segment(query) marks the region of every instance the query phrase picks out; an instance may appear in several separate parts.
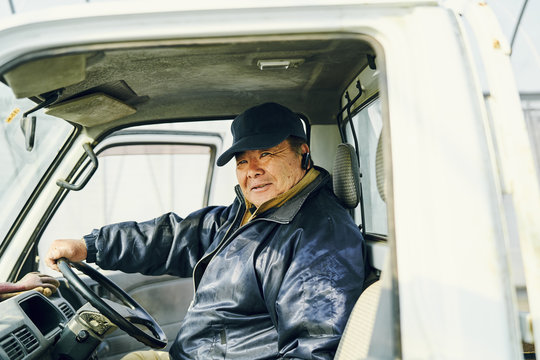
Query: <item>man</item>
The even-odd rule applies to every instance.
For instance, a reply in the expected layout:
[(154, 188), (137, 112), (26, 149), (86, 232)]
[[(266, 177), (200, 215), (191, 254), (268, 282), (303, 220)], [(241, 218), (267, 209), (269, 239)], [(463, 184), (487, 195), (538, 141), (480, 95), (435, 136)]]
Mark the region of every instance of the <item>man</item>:
[(278, 358), (323, 359), (333, 358), (349, 314), (361, 291), (364, 275), (362, 235), (349, 214), (339, 203), (332, 192), (328, 172), (311, 164), (306, 136), (300, 118), (287, 108), (274, 103), (267, 103), (249, 109), (237, 117), (232, 123), (233, 145), (218, 158), (217, 165), (222, 166), (235, 157), (238, 182), (236, 200), (228, 207), (208, 207), (195, 212), (183, 219), (171, 213), (144, 223), (130, 222), (106, 226), (93, 232), (82, 240), (56, 240), (49, 251), (47, 263), (56, 269), (55, 261), (62, 256), (77, 261), (95, 262), (102, 268), (154, 275), (166, 273), (183, 277), (193, 276), (196, 293), (169, 356), (174, 359), (274, 359)]

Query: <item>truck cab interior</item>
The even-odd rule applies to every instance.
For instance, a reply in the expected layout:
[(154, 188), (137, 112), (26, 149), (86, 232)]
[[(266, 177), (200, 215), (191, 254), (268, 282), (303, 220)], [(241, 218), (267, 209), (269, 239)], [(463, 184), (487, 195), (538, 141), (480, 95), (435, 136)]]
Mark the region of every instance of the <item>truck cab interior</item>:
[[(13, 281), (30, 271), (48, 272), (41, 261), (51, 240), (72, 231), (75, 237), (107, 223), (82, 224), (80, 219), (101, 210), (111, 212), (111, 201), (128, 201), (142, 190), (136, 185), (108, 185), (107, 190), (94, 184), (110, 182), (99, 173), (116, 169), (111, 178), (142, 176), (133, 174), (150, 155), (153, 164), (159, 156), (170, 158), (171, 154), (195, 154), (205, 157), (197, 168), (187, 167), (204, 187), (185, 190), (177, 203), (193, 202), (184, 212), (193, 211), (214, 201), (217, 190), (232, 193), (232, 188), (216, 190), (214, 161), (226, 138), (230, 120), (245, 109), (264, 102), (278, 102), (294, 110), (305, 120), (314, 162), (332, 172), (338, 143), (349, 143), (350, 158), (339, 167), (349, 172), (358, 192), (350, 208), (367, 238), (377, 250), (370, 254), (373, 265), (378, 267), (371, 275), (377, 277), (386, 253), (386, 209), (377, 189), (375, 156), (382, 128), (378, 59), (372, 41), (365, 37), (340, 34), (230, 37), (210, 39), (165, 39), (154, 41), (124, 42), (47, 49), (30, 54), (2, 68), (4, 86), (8, 86), (16, 98), (30, 99), (35, 105), (20, 110), (28, 124), (25, 140), (31, 152), (39, 152), (46, 140), (39, 132), (48, 126), (53, 134), (55, 123), (61, 120), (67, 123), (65, 141), (49, 168), (45, 169), (39, 183), (54, 181), (57, 191), (13, 269), (9, 279)], [(164, 276), (151, 278), (136, 274), (108, 273), (109, 277), (141, 303), (162, 325), (169, 338), (174, 338), (193, 293), (191, 281)], [(28, 316), (22, 328), (33, 336), (35, 345), (22, 349), (25, 358), (41, 352), (44, 344), (65, 347), (66, 341), (56, 339), (60, 331), (81, 309), (86, 300), (64, 282), (51, 304), (37, 294), (9, 302), (54, 309), (52, 318), (41, 321), (34, 311)], [(99, 359), (113, 359), (145, 345), (119, 331), (105, 338), (96, 349)], [(99, 297), (115, 298), (114, 293), (93, 279), (82, 277)], [(2, 333), (2, 348), (7, 354), (20, 326), (16, 324)], [(50, 178), (55, 168), (71, 157), (72, 170), (65, 179)], [(131, 163), (123, 159), (121, 167), (107, 165), (108, 158), (136, 157)], [(134, 187), (124, 200), (109, 192), (130, 186)], [(35, 191), (21, 211), (21, 217), (28, 213), (39, 193)], [(108, 196), (109, 207), (92, 206), (92, 199)], [(129, 207), (150, 207), (143, 198)], [(183, 199), (194, 192), (199, 193), (194, 201)], [(198, 131), (181, 130), (194, 123)], [(216, 132), (216, 124), (221, 121), (226, 125)], [(6, 248), (11, 240), (9, 236), (1, 248)], [(166, 178), (161, 170), (156, 170), (158, 177)], [(85, 354), (90, 355), (96, 350), (94, 345)], [(111, 220), (100, 215), (101, 222)], [(180, 162), (178, 176), (183, 176)], [(184, 161), (179, 155), (174, 161)]]

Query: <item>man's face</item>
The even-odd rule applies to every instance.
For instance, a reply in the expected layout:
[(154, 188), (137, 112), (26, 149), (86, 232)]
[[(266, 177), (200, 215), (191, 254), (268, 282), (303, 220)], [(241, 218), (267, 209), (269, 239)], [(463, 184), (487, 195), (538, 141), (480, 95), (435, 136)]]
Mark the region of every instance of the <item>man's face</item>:
[[(301, 180), (305, 173), (305, 170), (301, 168), (301, 156), (292, 150), (287, 140), (271, 148), (262, 150), (249, 150), (242, 153), (236, 154), (236, 171), (238, 182), (246, 199), (258, 207), (265, 202), (272, 199), (288, 190)], [(308, 146), (304, 144), (302, 148), (303, 153), (309, 151)]]

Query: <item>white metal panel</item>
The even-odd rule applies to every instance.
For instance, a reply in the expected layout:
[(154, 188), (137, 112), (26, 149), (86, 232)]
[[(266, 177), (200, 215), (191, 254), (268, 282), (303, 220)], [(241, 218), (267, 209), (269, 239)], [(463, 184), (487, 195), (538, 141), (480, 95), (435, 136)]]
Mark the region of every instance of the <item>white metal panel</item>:
[(386, 59), (393, 172), (393, 186), (401, 323), (402, 354), (404, 359), (430, 359), (517, 358), (521, 356), (516, 320), (510, 316), (509, 288), (505, 276), (504, 248), (502, 221), (498, 206), (499, 193), (485, 127), (480, 92), (468, 62), (457, 24), (451, 12), (440, 8), (416, 9), (411, 15), (400, 19), (400, 29), (386, 35), (389, 41), (380, 40), (385, 50)]

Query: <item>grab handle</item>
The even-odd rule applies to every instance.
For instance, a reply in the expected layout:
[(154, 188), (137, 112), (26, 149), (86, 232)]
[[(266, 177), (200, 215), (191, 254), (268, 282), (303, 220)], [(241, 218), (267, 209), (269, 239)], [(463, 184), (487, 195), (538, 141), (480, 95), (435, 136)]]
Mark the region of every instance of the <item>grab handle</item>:
[(72, 184), (62, 179), (57, 179), (56, 184), (60, 187), (75, 191), (81, 190), (88, 182), (98, 167), (98, 160), (89, 143), (83, 143), (83, 147), (86, 153), (90, 159), (92, 163), (92, 168), (88, 171), (86, 175), (79, 184)]

